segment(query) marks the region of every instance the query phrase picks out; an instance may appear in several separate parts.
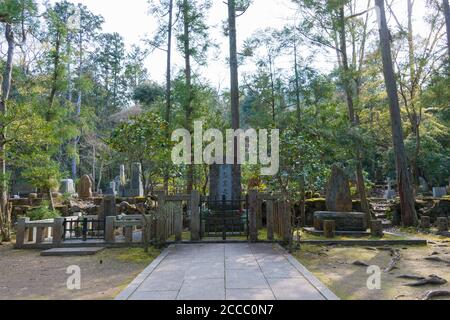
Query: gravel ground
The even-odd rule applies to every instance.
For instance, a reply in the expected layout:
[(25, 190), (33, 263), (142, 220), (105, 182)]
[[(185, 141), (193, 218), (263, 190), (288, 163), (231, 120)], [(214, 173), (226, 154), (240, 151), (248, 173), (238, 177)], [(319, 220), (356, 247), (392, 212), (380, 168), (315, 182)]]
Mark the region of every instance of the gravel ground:
[[(112, 299), (148, 265), (157, 253), (153, 252), (154, 256), (146, 256), (142, 259), (142, 249), (108, 249), (94, 256), (78, 257), (40, 257), (40, 250), (14, 250), (12, 244), (2, 244), (0, 248), (0, 300), (77, 300), (81, 299), (98, 300), (107, 300)], [(81, 290), (68, 290), (66, 283), (70, 275), (66, 274), (67, 268), (74, 265), (80, 267), (81, 273)]]
[[(450, 265), (444, 262), (427, 261), (426, 257), (439, 257), (444, 260), (450, 261), (450, 243), (444, 238), (421, 236), (415, 235), (415, 237), (431, 240), (428, 246), (392, 247), (400, 250), (402, 258), (397, 268), (388, 273), (384, 271), (391, 261), (391, 257), (388, 251), (373, 248), (351, 247), (323, 247), (306, 245), (294, 254), (303, 264), (337, 295), (343, 300), (413, 300), (420, 299), (428, 290), (441, 290), (450, 291), (450, 282), (441, 285), (428, 285), (417, 287), (404, 286), (415, 281), (402, 279), (398, 276), (411, 275), (427, 277), (431, 275), (437, 275), (446, 280), (450, 281)], [(379, 266), (382, 272), (381, 277), (381, 288), (377, 290), (368, 290), (367, 283), (369, 276), (367, 267), (352, 265), (356, 261), (360, 261), (372, 266)], [(450, 301), (450, 296), (442, 299)]]

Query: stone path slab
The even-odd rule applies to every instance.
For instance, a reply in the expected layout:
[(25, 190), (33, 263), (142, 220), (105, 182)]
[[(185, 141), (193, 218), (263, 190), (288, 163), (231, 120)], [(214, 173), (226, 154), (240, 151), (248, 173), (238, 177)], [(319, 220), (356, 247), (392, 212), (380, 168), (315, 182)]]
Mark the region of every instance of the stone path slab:
[(104, 250), (106, 248), (100, 247), (96, 247), (98, 248), (57, 248), (46, 250), (41, 252), (41, 256), (83, 256), (94, 255)]
[(118, 300), (263, 300), (339, 300), (336, 296), (293, 257), (284, 250), (281, 246), (273, 244), (258, 244), (234, 243), (232, 244), (204, 244), (172, 245), (167, 249), (149, 266), (115, 299)]

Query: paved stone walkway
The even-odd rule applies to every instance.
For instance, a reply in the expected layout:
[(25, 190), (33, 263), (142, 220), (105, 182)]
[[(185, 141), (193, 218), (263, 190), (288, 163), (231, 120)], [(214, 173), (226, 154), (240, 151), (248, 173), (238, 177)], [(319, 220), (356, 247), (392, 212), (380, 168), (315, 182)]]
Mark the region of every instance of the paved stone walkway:
[(333, 300), (339, 299), (294, 258), (278, 245), (266, 244), (191, 244), (189, 245), (172, 245), (166, 250), (115, 299), (118, 300)]

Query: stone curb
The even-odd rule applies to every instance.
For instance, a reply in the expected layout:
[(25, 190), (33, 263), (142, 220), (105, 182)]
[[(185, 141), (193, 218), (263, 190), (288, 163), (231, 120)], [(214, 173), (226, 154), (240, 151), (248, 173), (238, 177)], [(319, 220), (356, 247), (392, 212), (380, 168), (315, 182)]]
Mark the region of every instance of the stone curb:
[(283, 252), (283, 254), (286, 258), (304, 277), (310, 284), (316, 288), (323, 297), (327, 300), (336, 301), (341, 299), (337, 296), (326, 286), (317, 278), (309, 271), (295, 258), (284, 249), (281, 245), (277, 244), (276, 247)]
[(167, 248), (143, 271), (129, 284), (127, 288), (120, 293), (114, 300), (124, 301), (129, 299), (133, 294), (141, 285), (145, 280), (159, 265), (167, 256), (173, 248), (173, 244)]
[(299, 244), (323, 245), (331, 245), (352, 246), (391, 246), (400, 245), (423, 246), (428, 244), (428, 240), (421, 240), (416, 240), (333, 240), (301, 240)]

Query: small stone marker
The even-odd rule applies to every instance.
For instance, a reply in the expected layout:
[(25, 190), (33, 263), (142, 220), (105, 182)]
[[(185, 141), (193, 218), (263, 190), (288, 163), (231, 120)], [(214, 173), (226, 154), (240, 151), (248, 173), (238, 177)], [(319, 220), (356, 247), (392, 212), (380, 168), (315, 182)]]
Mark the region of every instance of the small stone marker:
[(63, 194), (68, 194), (72, 195), (76, 193), (75, 191), (75, 187), (74, 182), (72, 179), (63, 179), (65, 180), (61, 180), (60, 187), (60, 192)]
[(117, 182), (113, 181), (111, 182), (110, 183), (109, 188), (107, 190), (106, 194), (109, 195), (115, 195), (117, 194), (116, 189), (116, 183)]
[(448, 230), (448, 218), (446, 217), (438, 217), (437, 220), (437, 224), (438, 232), (447, 232)]
[(392, 188), (392, 180), (389, 178), (387, 178), (386, 183), (387, 181), (388, 189), (389, 190), (386, 190), (384, 197), (387, 200), (391, 200), (395, 198), (396, 197), (396, 193)]
[(447, 193), (446, 187), (434, 187), (433, 190), (433, 197), (436, 198), (441, 198), (448, 194)]
[(429, 216), (422, 216), (420, 221), (420, 225), (421, 229), (429, 229), (431, 226), (431, 220)]
[(324, 236), (327, 238), (334, 238), (336, 233), (336, 222), (333, 220), (325, 220), (324, 222), (323, 220), (324, 232)]
[(384, 234), (383, 229), (383, 224), (381, 220), (374, 220), (372, 221), (371, 222), (371, 235), (374, 237), (383, 237)]

